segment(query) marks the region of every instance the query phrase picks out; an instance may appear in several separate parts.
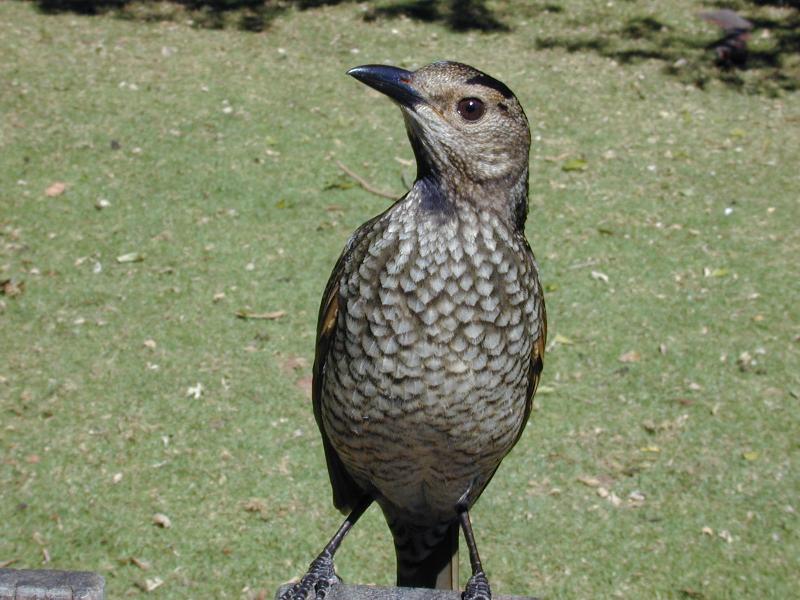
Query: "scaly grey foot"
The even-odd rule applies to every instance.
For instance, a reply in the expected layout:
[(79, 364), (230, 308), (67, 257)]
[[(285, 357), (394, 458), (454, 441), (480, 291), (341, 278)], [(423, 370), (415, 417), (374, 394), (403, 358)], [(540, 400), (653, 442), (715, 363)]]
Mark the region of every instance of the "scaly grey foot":
[(492, 600), (492, 596), (490, 586), (485, 574), (483, 571), (478, 571), (469, 578), (465, 590), (462, 594), (462, 600)]
[(325, 600), (331, 586), (341, 582), (335, 572), (332, 554), (326, 550), (322, 553), (310, 564), (309, 569), (299, 582), (295, 584), (280, 597), (280, 600), (307, 600), (312, 589), (314, 590), (314, 596), (315, 600)]

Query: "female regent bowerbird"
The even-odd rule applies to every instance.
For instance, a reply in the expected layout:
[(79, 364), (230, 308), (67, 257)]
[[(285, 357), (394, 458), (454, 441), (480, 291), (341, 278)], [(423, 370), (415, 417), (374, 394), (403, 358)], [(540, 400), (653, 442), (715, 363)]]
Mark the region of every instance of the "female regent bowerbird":
[(313, 377), (313, 409), (321, 434), (336, 508), (350, 514), (302, 579), (283, 595), (283, 600), (302, 600), (312, 592), (320, 599), (337, 580), (332, 559), (346, 533), (374, 500), (381, 507), (395, 540), (398, 586), (457, 588), (457, 555), (459, 524), (469, 549), (472, 573), (463, 596), (465, 600), (488, 600), (492, 595), (478, 555), (468, 513), (524, 430), (542, 369), (546, 332), (545, 310), (537, 265), (523, 230), (528, 212), (529, 126), (521, 105), (506, 85), (473, 67), (454, 62), (438, 62), (412, 72), (390, 66), (366, 65), (348, 71), (351, 76), (388, 96), (400, 106), (417, 163), (417, 178), (410, 191), (385, 211), (364, 224), (349, 239), (330, 276), (320, 307)]

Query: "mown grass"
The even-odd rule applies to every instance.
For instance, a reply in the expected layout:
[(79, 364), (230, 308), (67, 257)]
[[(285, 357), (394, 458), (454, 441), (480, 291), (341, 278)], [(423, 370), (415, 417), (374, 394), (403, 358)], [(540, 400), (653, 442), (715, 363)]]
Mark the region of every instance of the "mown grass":
[[(474, 511), (480, 547), (495, 591), (555, 598), (790, 598), (800, 586), (798, 361), (800, 101), (790, 85), (796, 56), (741, 72), (719, 72), (702, 48), (715, 34), (694, 16), (698, 3), (490, 3), (505, 28), (485, 33), (454, 30), (446, 19), (391, 18), (354, 4), (282, 11), (261, 34), (194, 28), (181, 8), (159, 7), (170, 18), (152, 19), (149, 5), (128, 7), (124, 15), (41, 14), (32, 3), (0, 3), (0, 279), (24, 285), (22, 294), (0, 296), (0, 562), (19, 568), (93, 569), (106, 576), (109, 598), (135, 596), (162, 580), (149, 596), (169, 598), (255, 598), (301, 572), (338, 524), (306, 391), (319, 296), (348, 233), (386, 204), (356, 187), (335, 165), (340, 160), (378, 186), (401, 193), (411, 157), (399, 113), (389, 102), (343, 75), (354, 64), (388, 61), (411, 69), (444, 57), (472, 63), (510, 84), (526, 108), (534, 134), (529, 232), (546, 284), (551, 343), (531, 425)], [(350, 582), (392, 583), (393, 551), (382, 517), (373, 509), (352, 533), (338, 558), (338, 570)], [(602, 47), (554, 42), (608, 35), (646, 17), (668, 25), (657, 38), (623, 36)], [(612, 54), (615, 44), (666, 47), (664, 56)], [(239, 310), (287, 313), (276, 320), (241, 320)], [(764, 7), (763, 18), (790, 19), (792, 8)], [(674, 57), (686, 55), (689, 76), (675, 72)], [(756, 35), (754, 45), (767, 53), (775, 39)], [(61, 196), (44, 193), (54, 181), (67, 184)], [(170, 529), (152, 524), (156, 512), (170, 517)], [(119, 262), (118, 257), (133, 253), (143, 260)]]

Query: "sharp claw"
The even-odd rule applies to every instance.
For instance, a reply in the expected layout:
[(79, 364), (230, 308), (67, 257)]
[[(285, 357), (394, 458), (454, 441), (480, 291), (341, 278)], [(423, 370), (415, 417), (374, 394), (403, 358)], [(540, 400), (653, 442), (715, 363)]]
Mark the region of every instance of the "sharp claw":
[(281, 595), (280, 600), (304, 600), (307, 598), (310, 587), (308, 580), (308, 575), (305, 575), (302, 579)]
[(315, 600), (324, 600), (330, 591), (330, 587), (340, 581), (335, 573), (332, 558), (329, 554), (325, 553), (318, 557), (310, 564), (309, 569), (302, 579), (281, 595), (280, 600), (306, 600), (313, 588), (314, 592)]
[(485, 574), (483, 571), (479, 571), (470, 578), (462, 595), (462, 600), (492, 600), (492, 596), (490, 586)]
[(339, 583), (339, 579), (334, 574), (332, 578), (322, 578), (316, 583), (315, 590), (315, 600), (325, 600), (329, 592), (332, 585)]

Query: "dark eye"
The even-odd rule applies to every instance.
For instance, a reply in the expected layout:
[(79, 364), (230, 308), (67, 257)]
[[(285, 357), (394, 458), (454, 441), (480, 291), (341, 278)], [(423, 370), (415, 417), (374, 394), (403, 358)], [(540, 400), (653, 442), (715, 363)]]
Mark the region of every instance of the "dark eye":
[(481, 118), (485, 112), (485, 107), (483, 102), (476, 98), (466, 98), (459, 101), (457, 109), (462, 118), (468, 121), (475, 121)]

